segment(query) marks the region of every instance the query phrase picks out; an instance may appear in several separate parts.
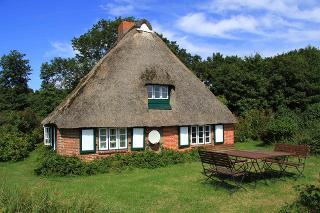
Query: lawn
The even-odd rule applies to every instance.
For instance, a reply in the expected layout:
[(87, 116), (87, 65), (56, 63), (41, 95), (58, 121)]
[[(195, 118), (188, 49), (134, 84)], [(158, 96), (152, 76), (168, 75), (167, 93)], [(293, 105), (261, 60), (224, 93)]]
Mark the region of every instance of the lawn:
[[(305, 176), (297, 179), (291, 177), (267, 179), (267, 181), (259, 180), (256, 185), (253, 183), (248, 183), (244, 185), (247, 190), (231, 190), (226, 185), (215, 182), (205, 181), (205, 178), (200, 174), (202, 168), (200, 162), (181, 164), (152, 170), (148, 169), (139, 169), (127, 170), (120, 173), (111, 173), (91, 176), (75, 177), (54, 177), (46, 178), (35, 176), (33, 170), (36, 163), (37, 153), (35, 150), (29, 158), (24, 161), (13, 163), (0, 163), (0, 173), (1, 181), (5, 181), (10, 186), (16, 186), (26, 188), (34, 193), (37, 193), (42, 190), (47, 190), (57, 199), (67, 203), (71, 199), (78, 198), (91, 199), (96, 201), (107, 207), (112, 211), (121, 212), (274, 212), (278, 210), (287, 202), (291, 202), (296, 196), (293, 186), (300, 184), (315, 183), (319, 180), (320, 165), (320, 157), (311, 156), (307, 161)], [(240, 143), (235, 145), (240, 149), (270, 149), (273, 147), (261, 147), (258, 143)]]

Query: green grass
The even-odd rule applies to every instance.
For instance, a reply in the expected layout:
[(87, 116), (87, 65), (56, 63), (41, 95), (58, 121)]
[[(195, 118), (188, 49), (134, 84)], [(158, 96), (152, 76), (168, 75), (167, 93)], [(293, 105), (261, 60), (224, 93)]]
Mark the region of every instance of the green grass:
[[(304, 177), (296, 178), (276, 178), (265, 181), (261, 180), (256, 185), (253, 183), (244, 184), (245, 190), (230, 190), (222, 184), (215, 182), (205, 181), (205, 178), (200, 174), (202, 168), (200, 162), (181, 164), (152, 170), (148, 169), (137, 169), (129, 170), (119, 173), (111, 173), (92, 176), (70, 177), (54, 177), (46, 178), (35, 176), (33, 170), (35, 166), (37, 157), (37, 152), (33, 152), (31, 156), (24, 161), (13, 163), (0, 163), (0, 180), (5, 182), (8, 186), (16, 186), (20, 188), (26, 188), (33, 193), (39, 193), (44, 190), (48, 191), (58, 200), (66, 204), (73, 199), (93, 199), (113, 211), (120, 212), (238, 212), (274, 212), (278, 210), (287, 202), (293, 201), (297, 195), (292, 186), (300, 184), (314, 183), (318, 182), (320, 158), (312, 156), (308, 159)], [(256, 143), (237, 143), (239, 149), (270, 149), (273, 147), (263, 147)]]

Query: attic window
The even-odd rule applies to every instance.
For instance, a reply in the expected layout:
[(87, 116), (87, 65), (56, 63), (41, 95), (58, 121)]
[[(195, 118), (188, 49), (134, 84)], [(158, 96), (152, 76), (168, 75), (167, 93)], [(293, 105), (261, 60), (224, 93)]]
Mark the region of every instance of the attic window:
[(148, 94), (148, 99), (168, 99), (168, 86), (158, 85), (149, 85), (147, 86)]
[(169, 87), (166, 85), (147, 85), (148, 101), (148, 108), (151, 109), (160, 109), (167, 110), (171, 109), (170, 102)]

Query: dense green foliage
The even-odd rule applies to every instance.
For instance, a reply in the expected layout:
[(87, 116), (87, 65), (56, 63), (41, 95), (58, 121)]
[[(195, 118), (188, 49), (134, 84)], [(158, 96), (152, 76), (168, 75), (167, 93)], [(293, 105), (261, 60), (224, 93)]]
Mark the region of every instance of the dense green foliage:
[(171, 150), (163, 150), (159, 153), (154, 152), (150, 151), (140, 152), (136, 152), (129, 155), (125, 155), (117, 154), (104, 159), (95, 160), (91, 162), (82, 162), (79, 158), (75, 157), (71, 157), (61, 156), (50, 150), (43, 148), (42, 151), (43, 151), (42, 155), (39, 159), (39, 165), (35, 168), (35, 172), (37, 175), (50, 176), (89, 175), (101, 173), (106, 173), (112, 170), (120, 171), (126, 168), (146, 168), (151, 169), (163, 167), (170, 165), (181, 163), (196, 161), (198, 159), (197, 150), (195, 149), (189, 152), (179, 152)]
[(0, 59), (0, 111), (9, 110), (21, 110), (28, 106), (27, 96), (30, 92), (27, 83), (29, 79), (29, 75), (31, 74), (31, 68), (29, 64), (29, 60), (25, 59), (25, 55), (15, 50), (11, 50), (8, 55), (3, 55)]
[(296, 188), (298, 192), (298, 198), (291, 204), (285, 206), (281, 211), (282, 212), (290, 213), (297, 212), (302, 212), (315, 213), (320, 212), (320, 187), (316, 185), (308, 184), (309, 185), (300, 186), (296, 187)]

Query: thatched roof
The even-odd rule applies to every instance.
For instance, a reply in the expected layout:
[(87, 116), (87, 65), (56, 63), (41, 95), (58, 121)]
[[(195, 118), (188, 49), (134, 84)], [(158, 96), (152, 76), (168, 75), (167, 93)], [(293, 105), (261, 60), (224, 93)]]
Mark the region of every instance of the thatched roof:
[[(55, 124), (60, 128), (103, 127), (128, 127), (147, 126), (151, 127), (185, 125), (196, 125), (222, 123), (235, 123), (236, 119), (224, 104), (220, 102), (190, 70), (173, 54), (162, 40), (154, 33), (142, 32), (133, 27), (117, 43), (80, 82), (78, 85), (56, 109), (47, 117), (42, 122), (42, 124)], [(148, 109), (148, 102), (146, 84), (163, 84), (172, 85), (170, 99), (172, 110), (162, 110)]]

